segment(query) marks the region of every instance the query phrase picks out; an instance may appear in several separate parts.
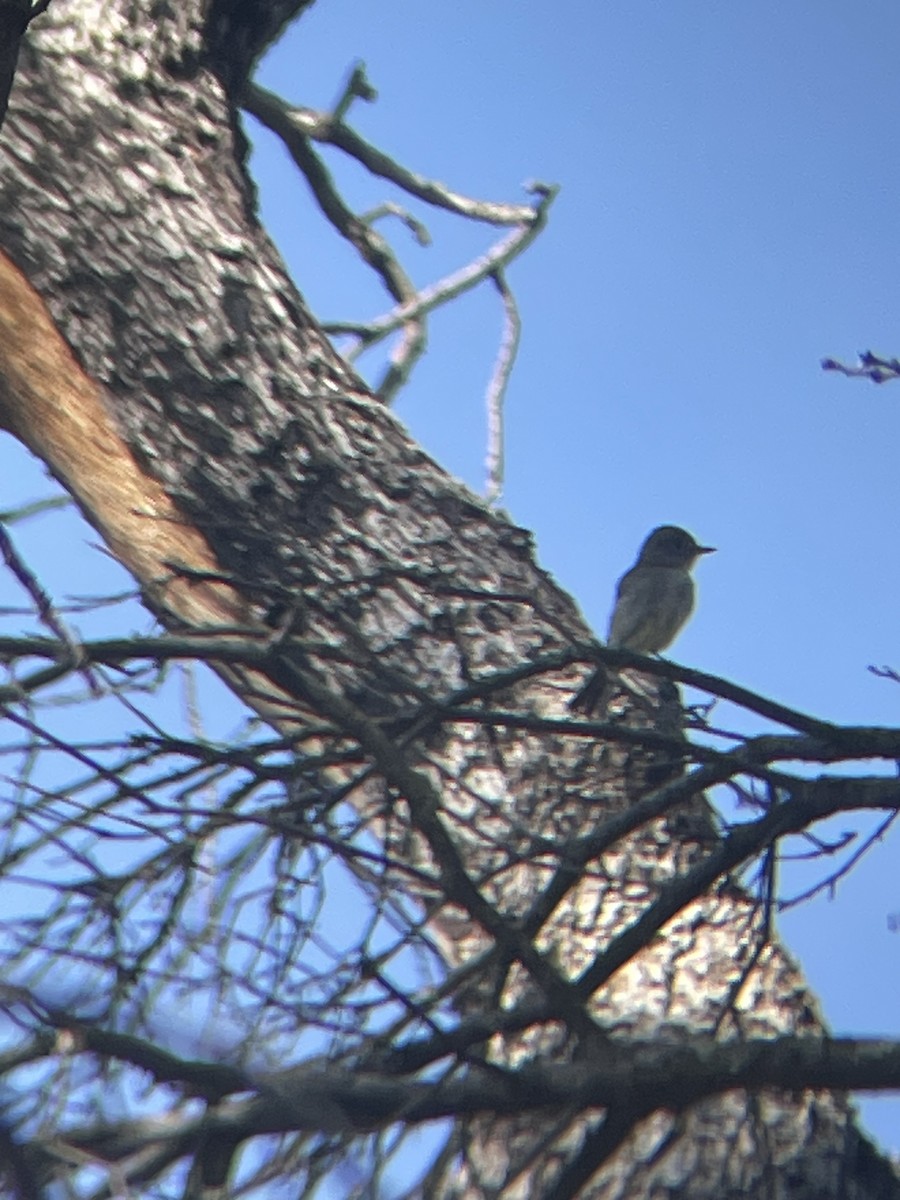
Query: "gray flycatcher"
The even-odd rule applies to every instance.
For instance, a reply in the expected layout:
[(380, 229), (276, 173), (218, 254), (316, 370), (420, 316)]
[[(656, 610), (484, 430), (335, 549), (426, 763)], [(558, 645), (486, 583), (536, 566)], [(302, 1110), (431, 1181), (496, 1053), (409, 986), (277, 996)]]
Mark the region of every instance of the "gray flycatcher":
[[(715, 551), (713, 547), (700, 546), (685, 529), (668, 525), (655, 528), (644, 541), (635, 564), (619, 581), (607, 639), (609, 647), (627, 649), (646, 654), (657, 653), (671, 645), (694, 608), (695, 590), (690, 570), (700, 556)], [(606, 691), (607, 671), (600, 667), (570, 702), (570, 708), (591, 713)]]

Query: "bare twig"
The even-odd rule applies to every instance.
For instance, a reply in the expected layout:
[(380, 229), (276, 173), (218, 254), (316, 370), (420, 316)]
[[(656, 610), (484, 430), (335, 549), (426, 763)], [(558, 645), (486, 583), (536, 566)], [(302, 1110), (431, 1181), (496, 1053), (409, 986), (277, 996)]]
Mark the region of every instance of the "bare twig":
[(364, 63), (360, 61), (355, 64), (341, 93), (332, 110), (332, 118), (336, 123), (340, 124), (348, 112), (353, 100), (359, 98), (369, 103), (374, 102), (377, 98), (377, 92), (367, 80)]
[(489, 504), (497, 504), (502, 493), (504, 478), (504, 398), (519, 344), (521, 323), (515, 299), (508, 286), (502, 269), (498, 268), (492, 274), (493, 281), (502, 299), (504, 310), (504, 326), (494, 370), (487, 392), (487, 416), (488, 446), (486, 460), (487, 479), (486, 490), (486, 499)]
[(867, 378), (876, 383), (884, 383), (900, 377), (900, 359), (895, 358), (886, 359), (867, 350), (859, 353), (857, 366), (848, 366), (835, 359), (829, 358), (823, 359), (821, 363), (822, 370), (834, 371), (849, 377), (858, 377)]
[(833, 872), (827, 878), (818, 881), (813, 885), (789, 899), (780, 901), (778, 905), (779, 911), (785, 911), (807, 901), (823, 891), (827, 891), (830, 898), (834, 898), (839, 881), (846, 877), (867, 852), (884, 839), (891, 826), (897, 821), (898, 811), (894, 811), (882, 820), (873, 832), (865, 838), (852, 854)]
[[(495, 465), (488, 491), (492, 502), (499, 498), (502, 449), (500, 442), (499, 403), (510, 371), (518, 335), (518, 319), (512, 297), (499, 271), (528, 245), (543, 226), (554, 189), (542, 184), (531, 187), (539, 200), (533, 205), (503, 205), (466, 197), (404, 168), (362, 139), (343, 123), (354, 98), (376, 99), (362, 64), (356, 64), (331, 113), (293, 106), (257, 85), (249, 85), (244, 97), (244, 108), (280, 137), (310, 186), (323, 214), (378, 275), (389, 294), (399, 303), (393, 312), (368, 322), (327, 322), (322, 325), (327, 334), (355, 339), (346, 356), (351, 360), (400, 329), (403, 337), (390, 353), (388, 365), (373, 391), (386, 402), (392, 401), (425, 351), (427, 339), (424, 319), (430, 311), (491, 277), (504, 297), (507, 320), (488, 399), (491, 443), (487, 454)], [(345, 206), (325, 166), (310, 144), (314, 141), (338, 147), (371, 172), (390, 181), (414, 197), (467, 218), (495, 224), (518, 226), (515, 233), (464, 269), (421, 291), (416, 291), (388, 245), (372, 227), (375, 219), (388, 213), (401, 217), (423, 246), (429, 241), (423, 225), (395, 204), (384, 204), (358, 217)]]
[(360, 214), (360, 220), (370, 224), (387, 216), (393, 216), (402, 222), (407, 228), (419, 245), (424, 248), (430, 245), (432, 240), (429, 232), (426, 226), (408, 211), (396, 203), (390, 201), (386, 201), (372, 209)]
[[(400, 266), (387, 242), (369, 224), (358, 217), (344, 204), (325, 165), (312, 148), (308, 138), (291, 131), (285, 142), (295, 162), (306, 178), (321, 211), (338, 233), (352, 244), (362, 259), (376, 271), (389, 294), (403, 305), (414, 305), (417, 293), (414, 286)], [(424, 327), (418, 314), (413, 314), (402, 321), (404, 337), (376, 393), (387, 401), (391, 399), (425, 349), (426, 339)]]
[(300, 106), (292, 106), (280, 97), (255, 84), (250, 84), (243, 97), (244, 108), (285, 141), (299, 135), (321, 143), (333, 145), (342, 150), (372, 173), (392, 182), (408, 193), (429, 204), (459, 215), (492, 224), (513, 225), (528, 222), (532, 214), (531, 206), (508, 204), (471, 198), (404, 167), (366, 141), (336, 118), (334, 113), (326, 113)]
[(374, 344), (393, 332), (409, 319), (423, 315), (469, 290), (494, 275), (496, 271), (506, 267), (528, 247), (545, 225), (549, 208), (558, 191), (554, 185), (534, 184), (535, 206), (530, 211), (531, 219), (470, 264), (426, 288), (420, 290), (413, 302), (402, 305), (384, 316), (365, 323), (329, 322), (322, 326), (330, 334), (351, 334), (364, 339), (367, 346)]
[[(49, 596), (33, 572), (18, 553), (6, 529), (0, 523), (0, 554), (12, 573), (32, 599), (40, 619), (67, 648), (74, 665), (83, 667), (84, 657), (80, 642), (56, 609)], [(86, 681), (93, 695), (99, 695), (102, 690), (94, 674), (85, 668), (83, 672)]]

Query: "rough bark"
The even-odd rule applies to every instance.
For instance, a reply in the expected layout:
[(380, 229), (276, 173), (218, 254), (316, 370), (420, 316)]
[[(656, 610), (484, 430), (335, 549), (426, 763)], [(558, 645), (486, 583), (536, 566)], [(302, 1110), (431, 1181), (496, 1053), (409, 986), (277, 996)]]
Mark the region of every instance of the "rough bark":
[[(139, 581), (152, 611), (167, 625), (267, 622), (288, 606), (304, 650), (286, 650), (272, 681), (298, 701), (291, 718), (345, 716), (363, 743), (373, 719), (400, 718), (470, 682), (567, 648), (588, 636), (575, 606), (534, 563), (529, 536), (491, 512), (430, 460), (328, 345), (256, 219), (233, 102), (260, 48), (303, 3), (135, 4), (125, 0), (57, 0), (24, 45), (3, 138), (0, 172), (0, 244), (10, 260), (0, 276), (2, 423), (45, 459)], [(735, 1091), (679, 1113), (623, 1112), (620, 1135), (573, 1111), (545, 1121), (476, 1118), (459, 1125), (458, 1157), (430, 1181), (437, 1196), (536, 1196), (765, 1198), (900, 1197), (897, 1178), (857, 1132), (845, 1097), (828, 1093), (744, 1095)], [(435, 863), (434, 836), (444, 831), (492, 910), (505, 916), (525, 913), (553, 873), (537, 839), (560, 847), (642, 796), (659, 765), (651, 753), (603, 743), (457, 723), (408, 744), (403, 762), (412, 772), (407, 804), (371, 785), (358, 804), (378, 811), (382, 835), (427, 873)], [(758, 917), (750, 898), (726, 881), (676, 914), (653, 944), (618, 970), (594, 995), (590, 1012), (608, 1030), (671, 1041), (713, 1030), (733, 999), (723, 1037), (818, 1032), (823, 1028), (801, 976), (778, 944), (764, 952), (735, 1001), (732, 987), (748, 956)], [(519, 1063), (532, 1055), (590, 1056), (591, 1035), (564, 985), (646, 909), (666, 883), (707, 855), (713, 833), (700, 805), (654, 822), (595, 858), (541, 930), (544, 979), (570, 1023), (532, 1029), (493, 1046), (496, 1058)], [(495, 937), (465, 909), (469, 892), (445, 876), (419, 890), (451, 965), (489, 949)], [(526, 714), (563, 715), (578, 672), (564, 668), (514, 684), (503, 697)], [(492, 985), (502, 986), (506, 1005), (537, 992), (534, 973), (498, 971), (473, 980), (460, 1005), (472, 1013), (493, 1002)], [(680, 709), (665, 691), (644, 721), (677, 735)], [(414, 812), (416, 775), (441, 791), (441, 816)], [(228, 573), (231, 583), (193, 583), (171, 563)]]

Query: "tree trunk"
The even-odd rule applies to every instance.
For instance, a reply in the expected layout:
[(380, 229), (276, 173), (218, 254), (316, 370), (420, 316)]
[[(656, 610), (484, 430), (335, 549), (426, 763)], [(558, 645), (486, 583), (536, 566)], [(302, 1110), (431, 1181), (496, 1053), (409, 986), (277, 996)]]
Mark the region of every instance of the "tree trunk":
[[(148, 605), (168, 628), (236, 623), (266, 629), (289, 613), (294, 640), (271, 672), (224, 672), (232, 686), (284, 727), (326, 718), (344, 722), (393, 785), (367, 783), (356, 798), (386, 841), (423, 876), (405, 885), (425, 910), (450, 967), (502, 946), (457, 996), (457, 1008), (470, 1018), (501, 1005), (550, 1002), (559, 1019), (491, 1042), (494, 1060), (518, 1065), (530, 1058), (588, 1059), (599, 1029), (671, 1043), (720, 1028), (722, 1038), (817, 1033), (823, 1028), (800, 974), (777, 943), (751, 962), (758, 916), (752, 900), (726, 879), (674, 914), (660, 936), (601, 982), (585, 1010), (567, 985), (649, 908), (665, 884), (705, 860), (716, 840), (700, 801), (656, 819), (597, 853), (543, 925), (531, 966), (508, 968), (528, 956), (507, 918), (527, 913), (555, 875), (544, 850), (587, 835), (612, 814), (623, 814), (670, 770), (671, 753), (572, 736), (428, 721), (410, 741), (410, 715), (470, 684), (559, 653), (560, 667), (515, 680), (492, 700), (524, 714), (562, 717), (580, 675), (564, 654), (589, 636), (574, 605), (534, 563), (529, 536), (489, 510), (430, 460), (332, 349), (312, 319), (256, 217), (235, 103), (257, 54), (306, 0), (167, 4), (55, 0), (23, 42), (0, 159), (0, 244), (10, 260), (0, 273), (0, 420), (46, 461), (141, 585)], [(726, 1093), (671, 1114), (627, 1103), (612, 1121), (578, 1112), (460, 1121), (455, 1154), (436, 1168), (429, 1188), (434, 1196), (538, 1196), (756, 1198), (900, 1197), (893, 1171), (856, 1131), (849, 1104), (840, 1094)], [(648, 683), (651, 705), (629, 709), (630, 724), (679, 735), (678, 698)], [(441, 793), (440, 815), (428, 809), (428, 788)]]

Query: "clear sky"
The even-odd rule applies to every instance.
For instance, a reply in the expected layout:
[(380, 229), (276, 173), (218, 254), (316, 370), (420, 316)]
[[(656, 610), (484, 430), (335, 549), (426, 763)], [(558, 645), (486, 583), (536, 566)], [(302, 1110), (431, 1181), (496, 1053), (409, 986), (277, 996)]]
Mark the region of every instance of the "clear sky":
[[(364, 59), (380, 101), (355, 106), (351, 120), (362, 133), (408, 165), (479, 197), (518, 200), (522, 182), (536, 178), (562, 185), (546, 233), (509, 272), (525, 327), (507, 404), (507, 484), (503, 502), (515, 522), (535, 530), (541, 561), (575, 597), (598, 632), (604, 633), (614, 583), (647, 531), (660, 522), (682, 523), (720, 552), (699, 565), (700, 607), (672, 655), (827, 718), (854, 723), (897, 724), (900, 689), (869, 674), (868, 664), (900, 665), (896, 515), (899, 500), (900, 385), (879, 387), (821, 372), (823, 355), (853, 359), (860, 348), (900, 354), (900, 163), (895, 134), (900, 102), (900, 9), (893, 0), (718, 5), (691, 0), (573, 0), (561, 7), (528, 0), (459, 0), (443, 6), (400, 0), (320, 0), (265, 62), (260, 80), (292, 101), (328, 108), (354, 58)], [(840, 1033), (900, 1035), (900, 939), (888, 922), (900, 905), (897, 833), (876, 848), (837, 889), (784, 916), (780, 923)], [(478, 490), (483, 487), (484, 394), (500, 324), (498, 301), (487, 288), (432, 320), (430, 351), (397, 409), (435, 458)], [(262, 135), (255, 163), (265, 216), (314, 311), (323, 319), (369, 317), (386, 309), (378, 285), (320, 230), (284, 153)], [(385, 225), (414, 279), (424, 283), (461, 264), (494, 235), (425, 213), (437, 245), (419, 250), (399, 226)], [(360, 210), (399, 195), (328, 154), (340, 181)], [(868, 1124), (889, 1147), (900, 1151), (900, 1101), (865, 1105)], [(865, 820), (846, 818), (831, 830), (871, 828)], [(813, 880), (787, 874), (785, 891)]]
[[(738, 5), (682, 0), (574, 0), (555, 6), (531, 0), (460, 0), (440, 5), (414, 0), (320, 0), (262, 65), (261, 82), (297, 103), (328, 107), (354, 59), (364, 59), (380, 101), (355, 106), (351, 120), (364, 135), (408, 165), (479, 197), (517, 201), (528, 178), (561, 184), (548, 230), (509, 273), (523, 317), (522, 346), (507, 402), (507, 484), (503, 502), (515, 523), (534, 529), (541, 563), (574, 595), (598, 633), (604, 633), (613, 589), (647, 531), (659, 523), (681, 523), (720, 552), (699, 564), (700, 607), (672, 656), (828, 718), (852, 723), (897, 724), (900, 688), (870, 675), (868, 664), (900, 665), (900, 560), (896, 551), (900, 385), (879, 387), (822, 373), (822, 356), (853, 358), (860, 348), (900, 354), (900, 156), (896, 151), (900, 9), (894, 0)], [(888, 920), (900, 907), (900, 835), (893, 833), (836, 890), (786, 915), (780, 923), (839, 1033), (900, 1035), (900, 940)], [(400, 415), (435, 457), (478, 491), (483, 487), (484, 393), (501, 324), (497, 297), (486, 288), (433, 319), (430, 351), (399, 404)], [(311, 307), (323, 319), (372, 317), (387, 307), (379, 286), (313, 215), (303, 183), (274, 140), (248, 119), (264, 216)], [(436, 245), (420, 250), (398, 225), (386, 225), (411, 275), (422, 284), (462, 264), (497, 234), (425, 211)], [(54, 593), (105, 590), (93, 555), (90, 583), (74, 582), (68, 555), (92, 538), (82, 530), (65, 540), (35, 524), (20, 540)], [(3, 508), (48, 490), (24, 454), (5, 446), (0, 496)], [(329, 154), (349, 201), (361, 210), (400, 195)], [(900, 1100), (865, 1104), (867, 1125), (887, 1147), (900, 1152)], [(3, 583), (2, 603), (22, 603), (19, 591)], [(846, 818), (837, 829), (870, 828), (864, 819)]]

